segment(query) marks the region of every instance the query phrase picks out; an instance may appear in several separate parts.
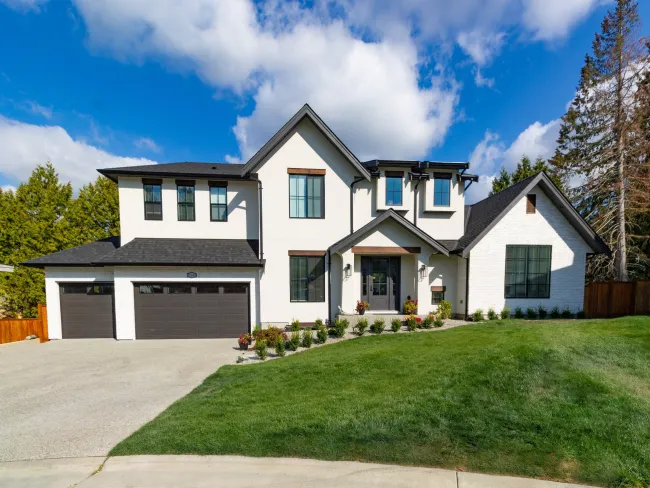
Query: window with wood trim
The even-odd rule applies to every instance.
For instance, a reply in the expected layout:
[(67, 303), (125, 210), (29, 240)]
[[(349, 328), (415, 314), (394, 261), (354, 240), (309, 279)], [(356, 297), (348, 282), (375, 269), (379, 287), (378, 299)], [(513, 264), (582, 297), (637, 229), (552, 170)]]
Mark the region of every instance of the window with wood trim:
[(324, 218), (324, 176), (289, 174), (289, 194), (290, 218)]
[(535, 214), (536, 212), (536, 195), (534, 194), (529, 194), (528, 196), (527, 194), (526, 209), (526, 213), (529, 214)]
[(324, 256), (290, 256), (290, 302), (325, 302), (325, 260)]
[(540, 245), (506, 245), (505, 290), (505, 298), (550, 298), (551, 268), (552, 246)]
[(396, 176), (394, 175), (389, 175), (387, 172), (386, 179), (386, 206), (402, 206), (403, 188), (403, 175)]
[(432, 297), (431, 304), (434, 305), (440, 305), (441, 302), (444, 301), (445, 297), (445, 288), (443, 287), (439, 287), (438, 289), (434, 290), (431, 291)]
[(162, 185), (159, 183), (143, 183), (144, 197), (145, 220), (162, 220)]
[(210, 186), (210, 217), (211, 221), (227, 221), (227, 187), (223, 186)]
[(450, 206), (451, 178), (451, 173), (434, 173), (434, 206)]
[(178, 184), (177, 189), (178, 221), (195, 221), (195, 187), (185, 184)]

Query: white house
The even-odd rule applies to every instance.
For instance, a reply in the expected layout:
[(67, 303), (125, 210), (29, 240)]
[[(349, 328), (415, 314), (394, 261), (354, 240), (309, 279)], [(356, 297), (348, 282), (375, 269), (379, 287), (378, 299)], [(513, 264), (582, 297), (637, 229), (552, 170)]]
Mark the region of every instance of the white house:
[(465, 189), (479, 178), (467, 173), (469, 163), (389, 160), (359, 161), (308, 105), (304, 106), (245, 164), (175, 163), (98, 170), (119, 184), (121, 235), (29, 261), (27, 265), (45, 268), (50, 338), (113, 337), (120, 339), (219, 337), (234, 337), (258, 325), (285, 325), (294, 319), (307, 323), (354, 311), (357, 300), (369, 301), (372, 312), (399, 311), (408, 297), (419, 300), (419, 315), (435, 310), (442, 299), (450, 301), (455, 315), (464, 316), (478, 309), (539, 306), (582, 309), (586, 256), (610, 251), (545, 174), (540, 173), (472, 206), (465, 205)]

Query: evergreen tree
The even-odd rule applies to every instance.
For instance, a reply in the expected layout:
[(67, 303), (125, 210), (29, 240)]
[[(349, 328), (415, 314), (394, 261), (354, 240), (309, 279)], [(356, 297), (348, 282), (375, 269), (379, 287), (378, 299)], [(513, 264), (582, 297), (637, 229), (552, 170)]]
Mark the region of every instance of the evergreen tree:
[(72, 202), (68, 216), (70, 227), (70, 246), (80, 245), (120, 234), (119, 221), (119, 209), (118, 188), (114, 182), (103, 176), (99, 176), (94, 183), (90, 183), (82, 187), (77, 198)]
[(623, 281), (628, 280), (629, 208), (628, 179), (638, 161), (632, 156), (630, 148), (636, 146), (633, 140), (637, 135), (633, 129), (634, 93), (647, 64), (647, 56), (638, 34), (640, 21), (635, 0), (617, 0), (616, 9), (608, 12), (593, 42), (593, 56), (586, 55), (576, 96), (563, 120), (558, 141), (558, 149), (551, 163), (563, 180), (572, 183), (571, 197), (584, 217), (605, 240), (613, 251), (613, 261), (601, 255), (590, 261), (590, 276), (600, 279), (614, 278)]
[(502, 168), (498, 177), (492, 181), (492, 188), (490, 195), (497, 193), (521, 181), (542, 171), (546, 172), (561, 190), (563, 190), (563, 183), (561, 179), (557, 177), (551, 167), (547, 164), (545, 160), (539, 157), (533, 165), (527, 156), (523, 156), (521, 160), (512, 174), (508, 173), (506, 169)]

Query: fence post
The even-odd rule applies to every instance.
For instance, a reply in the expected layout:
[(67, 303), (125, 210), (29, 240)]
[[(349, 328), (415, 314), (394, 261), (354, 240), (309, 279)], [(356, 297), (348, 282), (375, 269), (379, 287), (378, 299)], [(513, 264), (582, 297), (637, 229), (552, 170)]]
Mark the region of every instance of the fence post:
[(47, 308), (45, 305), (38, 303), (38, 312), (39, 326), (40, 330), (39, 337), (40, 343), (49, 341), (48, 329), (47, 314)]

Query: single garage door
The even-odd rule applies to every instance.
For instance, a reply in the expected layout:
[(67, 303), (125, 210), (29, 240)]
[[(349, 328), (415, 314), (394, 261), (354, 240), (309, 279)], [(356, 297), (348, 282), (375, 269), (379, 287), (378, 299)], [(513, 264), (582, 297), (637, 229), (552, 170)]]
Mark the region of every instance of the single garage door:
[(234, 338), (249, 331), (249, 285), (245, 283), (139, 283), (134, 285), (136, 338), (141, 339), (210, 338)]
[(62, 335), (63, 339), (78, 338), (114, 338), (114, 287), (112, 283), (61, 283), (60, 288), (60, 296)]

